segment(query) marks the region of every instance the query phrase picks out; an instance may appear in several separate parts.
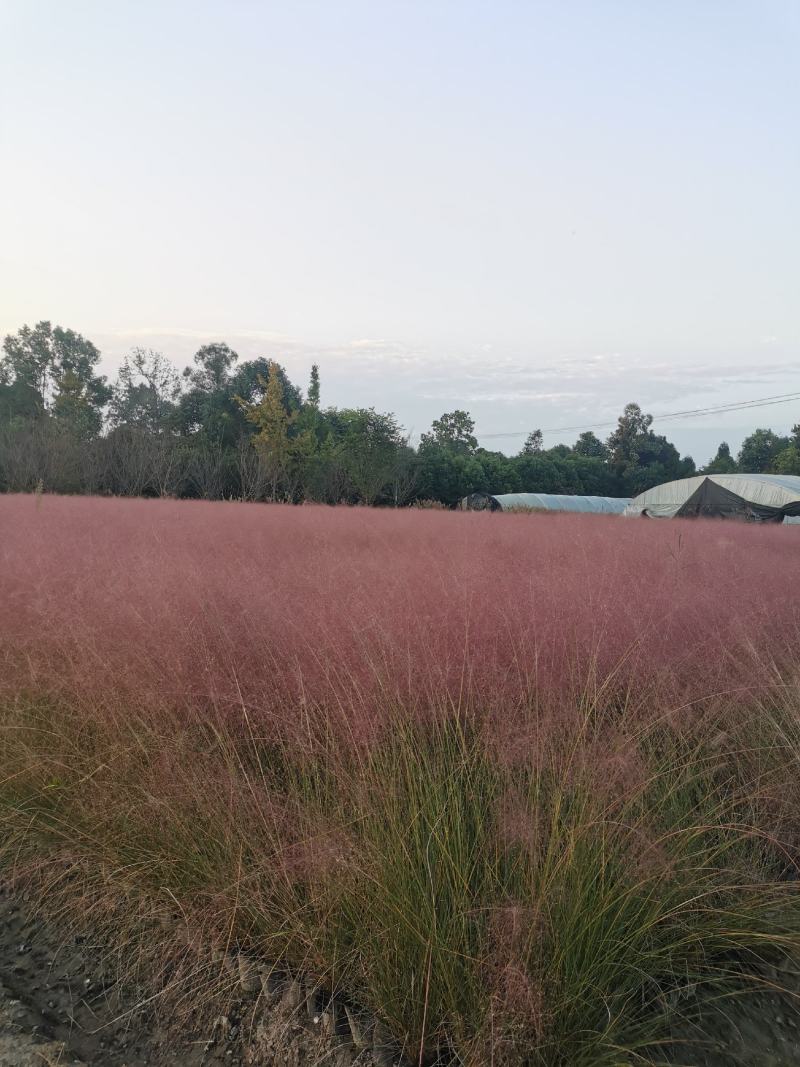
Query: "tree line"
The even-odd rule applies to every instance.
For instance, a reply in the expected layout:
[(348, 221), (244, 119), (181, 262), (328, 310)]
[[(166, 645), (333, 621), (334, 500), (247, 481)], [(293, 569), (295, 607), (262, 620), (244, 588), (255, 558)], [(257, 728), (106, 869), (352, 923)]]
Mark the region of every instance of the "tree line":
[[(5, 337), (0, 358), (0, 490), (15, 492), (41, 490), (53, 492), (403, 506), (424, 501), (449, 506), (471, 492), (535, 492), (630, 496), (662, 482), (691, 475), (697, 470), (691, 457), (682, 457), (672, 443), (652, 430), (652, 417), (629, 403), (606, 441), (587, 430), (573, 444), (544, 449), (541, 430), (532, 430), (519, 453), (511, 456), (479, 447), (470, 413), (458, 410), (441, 415), (415, 448), (393, 414), (369, 408), (322, 408), (319, 368), (315, 364), (304, 395), (275, 360), (242, 360), (225, 342), (201, 346), (181, 375), (160, 351), (132, 348), (112, 385), (97, 370), (101, 354), (93, 343), (74, 331), (42, 321)], [(760, 428), (747, 438), (736, 460), (724, 442), (706, 471), (772, 471), (800, 474), (800, 428), (786, 438)]]

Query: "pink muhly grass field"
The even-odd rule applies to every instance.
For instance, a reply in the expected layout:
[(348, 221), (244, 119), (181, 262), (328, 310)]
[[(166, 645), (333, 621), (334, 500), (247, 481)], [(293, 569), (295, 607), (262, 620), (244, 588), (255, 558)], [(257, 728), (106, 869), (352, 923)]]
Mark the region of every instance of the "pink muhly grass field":
[[(0, 811), (6, 831), (0, 861), (43, 870), (49, 899), (62, 892), (75, 912), (85, 896), (108, 906), (110, 941), (120, 941), (118, 914), (176, 907), (198, 942), (238, 948), (339, 989), (384, 1021), (415, 1064), (433, 1065), (442, 1049), (457, 1050), (460, 1064), (615, 1067), (625, 1049), (671, 1040), (668, 996), (692, 982), (730, 992), (742, 978), (732, 952), (773, 959), (800, 948), (800, 912), (787, 871), (800, 871), (800, 747), (796, 679), (800, 575), (800, 530), (713, 522), (647, 521), (588, 515), (504, 515), (118, 499), (0, 496)], [(154, 945), (146, 923), (136, 935), (149, 952), (184, 960), (186, 936)]]
[(410, 710), (465, 704), (510, 715), (514, 707), (647, 695), (655, 687), (677, 704), (776, 682), (775, 668), (795, 650), (800, 616), (800, 546), (797, 530), (713, 522), (658, 522), (583, 515), (530, 516), (69, 497), (0, 496), (0, 649), (5, 661), (0, 684), (7, 693), (32, 690), (87, 700), (216, 712), (238, 709), (280, 723), (293, 707), (323, 706), (343, 714), (351, 731), (371, 733), (381, 709), (399, 704)]

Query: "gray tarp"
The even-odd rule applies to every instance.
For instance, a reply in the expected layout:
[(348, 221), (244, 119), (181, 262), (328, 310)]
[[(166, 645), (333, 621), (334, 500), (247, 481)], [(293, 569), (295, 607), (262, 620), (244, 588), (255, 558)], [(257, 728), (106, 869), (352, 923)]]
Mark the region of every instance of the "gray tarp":
[(786, 517), (800, 516), (800, 476), (761, 474), (709, 474), (665, 483), (648, 490), (633, 499), (623, 512), (627, 516), (644, 516), (657, 518), (694, 517), (700, 516), (737, 519), (743, 521), (782, 522)]
[(604, 514), (622, 514), (630, 500), (626, 498), (572, 495), (521, 493), (493, 495), (482, 493), (476, 493), (464, 498), (458, 506), (464, 510), (536, 510), (582, 512)]

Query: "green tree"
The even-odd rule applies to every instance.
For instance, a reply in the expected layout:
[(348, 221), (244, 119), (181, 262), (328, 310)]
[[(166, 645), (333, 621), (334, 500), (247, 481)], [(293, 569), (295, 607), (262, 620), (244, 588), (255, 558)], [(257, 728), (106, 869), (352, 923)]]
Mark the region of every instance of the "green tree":
[(616, 475), (603, 458), (597, 456), (577, 454), (573, 453), (569, 458), (568, 462), (576, 474), (580, 488), (578, 492), (588, 495), (615, 496), (620, 495), (620, 488)]
[[(102, 412), (111, 395), (104, 376), (95, 373), (101, 354), (94, 344), (73, 330), (51, 325), (49, 321), (41, 321), (32, 328), (25, 325), (14, 335), (6, 335), (3, 344), (3, 358), (0, 362), (0, 380), (34, 392), (42, 409), (49, 411), (60, 392), (71, 399), (61, 404), (63, 422), (66, 412), (78, 412), (76, 406), (72, 401), (76, 395), (81, 395), (80, 420), (82, 426), (88, 420), (98, 426), (102, 424)], [(91, 419), (86, 411), (91, 408), (95, 416)]]
[(474, 457), (480, 464), (483, 474), (483, 486), (485, 491), (494, 494), (500, 494), (520, 491), (520, 488), (515, 459), (500, 452), (491, 451), (480, 448), (476, 452)]
[(311, 370), (307, 401), (308, 405), (317, 410), (319, 409), (320, 403), (320, 382), (319, 365), (313, 364)]
[(193, 356), (194, 368), (186, 368), (183, 373), (193, 387), (204, 393), (213, 393), (224, 389), (228, 382), (231, 369), (238, 359), (238, 354), (225, 343), (217, 342), (202, 346)]
[(395, 508), (405, 505), (414, 497), (419, 478), (419, 466), (417, 453), (410, 445), (407, 436), (396, 451), (392, 467), (390, 485), (391, 502)]
[(793, 443), (779, 453), (775, 458), (773, 462), (773, 469), (775, 473), (800, 476), (800, 445)]
[(264, 382), (268, 381), (272, 373), (277, 373), (281, 380), (284, 406), (288, 413), (299, 411), (302, 405), (302, 399), (300, 391), (289, 379), (283, 367), (276, 361), (264, 358), (260, 358), (240, 364), (230, 378), (227, 388), (232, 398), (241, 398), (250, 403), (257, 403), (261, 399), (264, 388)]
[(800, 476), (800, 424), (796, 424), (792, 428), (788, 446), (777, 454), (773, 462), (773, 468), (776, 473)]
[(770, 429), (759, 428), (745, 439), (738, 456), (738, 468), (745, 473), (758, 473), (770, 471), (778, 455), (790, 446), (790, 439), (776, 434)]
[(621, 475), (627, 467), (638, 464), (640, 443), (650, 432), (653, 419), (651, 415), (643, 413), (639, 405), (635, 403), (628, 403), (619, 419), (617, 427), (608, 438), (607, 445), (610, 463)]
[(300, 391), (290, 380), (283, 367), (276, 361), (263, 358), (242, 362), (231, 375), (225, 388), (226, 397), (224, 409), (226, 413), (225, 424), (226, 439), (236, 447), (241, 438), (249, 438), (254, 432), (253, 424), (247, 420), (245, 410), (239, 401), (243, 400), (250, 405), (259, 404), (263, 398), (266, 385), (272, 374), (277, 374), (281, 382), (283, 398), (283, 405), (287, 415), (295, 415), (302, 410), (302, 399)]
[(422, 449), (432, 446), (438, 446), (463, 455), (471, 455), (477, 448), (477, 441), (474, 435), (474, 422), (468, 412), (461, 410), (456, 410), (450, 413), (443, 414), (439, 419), (434, 421), (430, 432), (422, 435), (421, 444)]
[(617, 427), (608, 439), (609, 463), (617, 478), (620, 489), (624, 495), (633, 496), (657, 484), (690, 476), (695, 472), (695, 464), (691, 457), (681, 457), (677, 449), (662, 435), (656, 435), (651, 428), (653, 417), (643, 412), (637, 403), (627, 404), (619, 419)]
[(535, 429), (528, 434), (522, 449), (522, 454), (528, 455), (541, 453), (543, 450), (543, 434), (541, 429)]
[(180, 390), (180, 380), (171, 362), (158, 351), (137, 347), (124, 360), (113, 390), (110, 413), (111, 424), (115, 427), (123, 426), (134, 427), (149, 434), (160, 434), (172, 428), (174, 422)]
[(259, 455), (269, 487), (269, 497), (271, 501), (292, 500), (302, 479), (302, 469), (314, 449), (309, 431), (291, 432), (297, 420), (298, 411), (287, 412), (284, 400), (283, 377), (277, 364), (270, 362), (268, 366), (268, 378), (260, 380), (263, 391), (261, 399), (256, 403), (251, 403), (240, 397), (236, 397), (247, 419), (256, 429), (252, 442)]
[(708, 463), (704, 469), (704, 473), (714, 473), (723, 474), (736, 472), (737, 468), (737, 464), (730, 452), (730, 448), (727, 442), (722, 442), (719, 446), (716, 454), (712, 460)]
[(575, 454), (580, 456), (596, 458), (604, 460), (608, 459), (609, 451), (606, 445), (591, 431), (586, 431), (580, 434), (573, 448)]
[(350, 482), (340, 449), (340, 443), (329, 418), (330, 412), (321, 418), (321, 424), (324, 429), (314, 448), (310, 453), (303, 468), (302, 491), (305, 499), (322, 503), (335, 504), (347, 502)]
[[(201, 439), (198, 443), (206, 455), (215, 455), (218, 448), (233, 450), (242, 432), (242, 414), (231, 393), (231, 369), (238, 359), (238, 354), (223, 342), (202, 346), (194, 356), (194, 367), (185, 368), (182, 375), (189, 387), (180, 397), (175, 415), (175, 424), (184, 436), (198, 435)], [(232, 454), (227, 461), (233, 465)]]
[(418, 495), (422, 498), (436, 499), (452, 506), (464, 496), (477, 491), (488, 491), (490, 487), (483, 466), (476, 455), (477, 441), (474, 435), (474, 422), (468, 412), (455, 410), (434, 421), (430, 432), (422, 434), (418, 451), (419, 463)]
[(92, 401), (85, 384), (75, 371), (69, 370), (60, 375), (51, 411), (54, 420), (69, 433), (78, 438), (85, 440), (97, 436), (102, 428), (103, 418), (102, 411)]
[(574, 491), (573, 479), (565, 476), (565, 466), (563, 460), (557, 462), (548, 453), (523, 453), (516, 457), (515, 464), (521, 492), (536, 493), (561, 493)]
[(23, 380), (5, 381), (0, 380), (0, 424), (9, 425), (15, 421), (25, 421), (41, 417), (44, 412), (41, 396), (37, 390)]
[(335, 413), (338, 443), (338, 456), (347, 475), (350, 491), (357, 501), (370, 505), (388, 495), (398, 464), (399, 457), (406, 445), (406, 439), (393, 414), (376, 412), (370, 409), (343, 409)]
[(51, 393), (55, 374), (55, 357), (52, 344), (52, 328), (50, 322), (42, 321), (32, 328), (25, 324), (16, 335), (7, 335), (3, 343), (4, 359), (4, 377), (28, 386), (37, 393), (43, 407)]
[(492, 488), (482, 463), (477, 455), (444, 447), (428, 445), (419, 449), (418, 457), (419, 467), (419, 477), (417, 485), (417, 496), (422, 499), (435, 499), (452, 506), (465, 496), (477, 491), (491, 491)]

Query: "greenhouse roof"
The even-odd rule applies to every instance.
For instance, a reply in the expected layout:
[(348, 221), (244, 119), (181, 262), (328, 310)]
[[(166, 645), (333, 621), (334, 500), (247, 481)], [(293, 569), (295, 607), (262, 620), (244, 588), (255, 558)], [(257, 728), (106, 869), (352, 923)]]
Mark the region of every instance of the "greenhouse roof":
[[(477, 494), (473, 496), (483, 498), (484, 503), (480, 506), (494, 510), (537, 510), (621, 514), (629, 502), (628, 498), (597, 496), (527, 493), (499, 494), (497, 495)], [(472, 509), (475, 505), (468, 503), (472, 498), (467, 497), (464, 506)]]
[(767, 521), (778, 522), (787, 517), (800, 515), (800, 475), (742, 474), (700, 475), (663, 484), (650, 489), (633, 499), (625, 510), (625, 515), (663, 518), (700, 516), (739, 519), (747, 521)]

